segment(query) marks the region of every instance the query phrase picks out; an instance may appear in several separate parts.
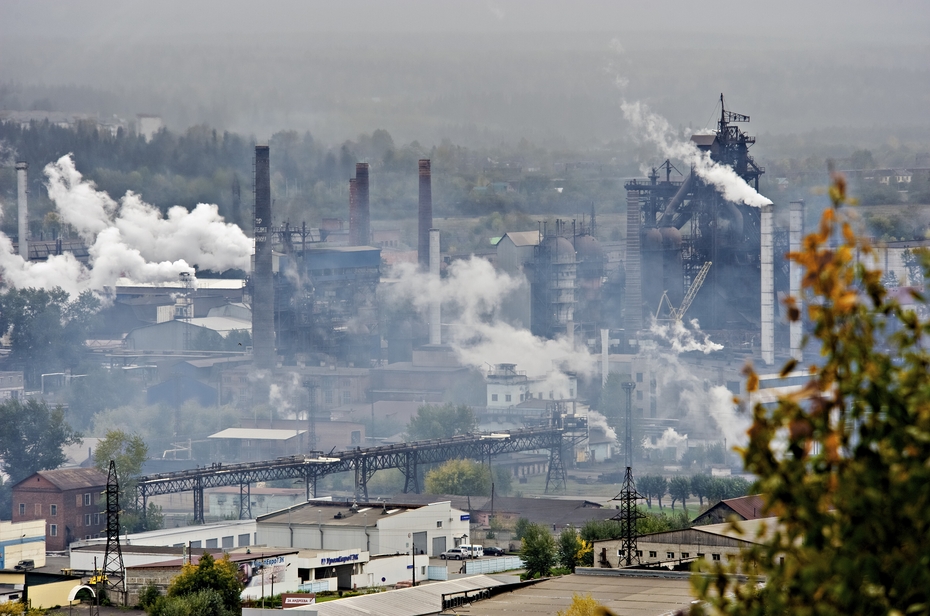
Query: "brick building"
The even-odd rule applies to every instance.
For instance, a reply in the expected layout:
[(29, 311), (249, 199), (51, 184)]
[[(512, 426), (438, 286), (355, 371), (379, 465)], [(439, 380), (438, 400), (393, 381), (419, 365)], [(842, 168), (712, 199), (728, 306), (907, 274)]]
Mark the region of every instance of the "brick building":
[(15, 484), (12, 489), (12, 522), (42, 519), (46, 520), (46, 549), (50, 551), (64, 551), (72, 541), (100, 536), (106, 532), (105, 493), (108, 475), (94, 468), (69, 468), (40, 471)]

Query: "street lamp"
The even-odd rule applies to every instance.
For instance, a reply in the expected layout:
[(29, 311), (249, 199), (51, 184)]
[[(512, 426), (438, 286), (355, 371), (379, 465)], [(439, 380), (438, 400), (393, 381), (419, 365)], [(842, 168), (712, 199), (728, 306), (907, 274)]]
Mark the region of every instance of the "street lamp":
[[(273, 571), (271, 578), (271, 590), (272, 606), (274, 609), (274, 585), (276, 574), (277, 573)], [(286, 573), (286, 568), (290, 566), (291, 563), (287, 563), (285, 566), (285, 571)]]

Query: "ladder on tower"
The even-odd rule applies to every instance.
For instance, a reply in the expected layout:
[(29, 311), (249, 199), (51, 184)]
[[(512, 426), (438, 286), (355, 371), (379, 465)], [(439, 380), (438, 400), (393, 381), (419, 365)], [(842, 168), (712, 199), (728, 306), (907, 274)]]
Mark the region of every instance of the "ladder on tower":
[[(672, 304), (668, 296), (668, 290), (664, 291), (655, 315), (656, 320), (680, 322), (684, 316), (704, 282), (711, 266), (713, 262), (707, 261), (702, 267), (695, 277), (686, 294), (679, 308), (676, 309)], [(667, 307), (668, 313), (668, 317), (660, 317), (663, 307)]]

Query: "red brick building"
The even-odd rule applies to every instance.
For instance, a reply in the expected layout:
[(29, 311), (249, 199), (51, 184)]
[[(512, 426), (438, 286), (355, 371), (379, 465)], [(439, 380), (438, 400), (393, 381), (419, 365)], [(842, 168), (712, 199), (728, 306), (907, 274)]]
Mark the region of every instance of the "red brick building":
[(40, 471), (12, 486), (13, 522), (41, 519), (46, 520), (46, 550), (51, 551), (64, 551), (72, 541), (99, 536), (106, 533), (105, 493), (108, 475), (94, 468), (68, 468)]

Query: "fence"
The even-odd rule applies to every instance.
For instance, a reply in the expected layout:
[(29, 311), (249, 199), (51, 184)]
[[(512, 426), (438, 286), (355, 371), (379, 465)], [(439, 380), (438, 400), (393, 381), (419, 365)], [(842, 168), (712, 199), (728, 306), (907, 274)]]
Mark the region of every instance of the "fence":
[(521, 558), (514, 556), (504, 556), (506, 557), (488, 558), (478, 560), (465, 562), (465, 574), (483, 574), (492, 573), (524, 568), (524, 563)]
[(448, 580), (448, 570), (447, 566), (443, 565), (444, 566), (428, 566), (427, 575), (428, 580), (444, 581)]

